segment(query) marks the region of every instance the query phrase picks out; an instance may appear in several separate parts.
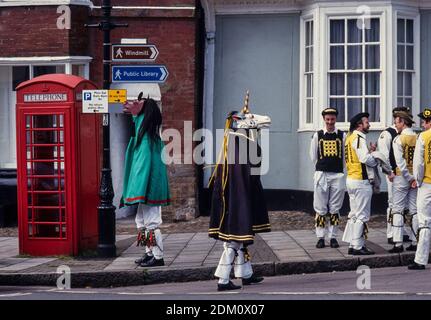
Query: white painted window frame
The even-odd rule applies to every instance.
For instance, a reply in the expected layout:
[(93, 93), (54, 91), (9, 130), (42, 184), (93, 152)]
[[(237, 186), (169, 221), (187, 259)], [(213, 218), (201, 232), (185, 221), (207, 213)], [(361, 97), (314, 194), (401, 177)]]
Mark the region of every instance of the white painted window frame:
[[(318, 73), (316, 69), (317, 69), (316, 60), (316, 34), (316, 16), (313, 12), (309, 12), (301, 16), (300, 21), (300, 81), (299, 86), (300, 94), (299, 117), (300, 129), (305, 130), (309, 129), (314, 130), (314, 125), (316, 118), (315, 109), (319, 107), (316, 104), (316, 77)], [(313, 20), (313, 52), (312, 59), (313, 63), (312, 80), (313, 86), (312, 99), (313, 103), (312, 114), (312, 123), (306, 123), (307, 113), (307, 100), (308, 100), (306, 92), (307, 88), (306, 82), (307, 80), (305, 74), (305, 65), (306, 61), (305, 57), (306, 47), (306, 37), (305, 33), (306, 27), (306, 23)]]
[[(365, 42), (365, 38), (361, 43), (348, 43), (347, 36), (348, 38), (348, 31), (346, 28), (348, 20), (353, 20), (359, 16), (338, 16), (336, 17), (330, 17), (328, 23), (329, 26), (332, 20), (340, 20), (344, 21), (345, 39), (343, 43), (336, 43), (332, 44), (328, 41), (328, 52), (330, 52), (330, 47), (342, 46), (344, 50), (344, 69), (330, 69), (330, 56), (328, 53), (327, 61), (328, 70), (326, 76), (328, 83), (330, 83), (329, 76), (334, 73), (345, 75), (344, 86), (344, 95), (337, 95), (331, 96), (328, 91), (328, 102), (327, 106), (330, 106), (330, 99), (338, 99), (336, 98), (345, 99), (361, 99), (363, 104), (365, 103), (365, 99), (370, 98), (376, 98), (380, 100), (380, 120), (381, 116), (382, 80), (383, 75), (382, 70), (382, 43), (381, 32), (379, 35), (379, 42)], [(375, 69), (369, 69), (365, 68), (349, 70), (347, 66), (348, 64), (348, 46), (361, 46), (362, 54), (362, 62), (366, 61), (366, 50), (365, 52), (366, 45), (378, 45), (380, 50), (380, 67)], [(355, 96), (347, 94), (348, 90), (348, 84), (346, 75), (349, 73), (361, 73), (363, 76), (361, 81), (362, 83), (362, 95)], [(368, 72), (378, 73), (380, 74), (380, 78), (379, 82), (380, 86), (379, 90), (380, 94), (378, 95), (367, 95), (366, 92), (365, 78), (364, 74)], [(381, 25), (382, 21), (381, 16), (375, 16), (371, 15), (369, 19), (378, 18)], [(339, 120), (338, 124), (347, 127), (349, 122), (344, 122)], [(373, 125), (379, 124), (385, 120), (377, 122), (372, 122)], [(328, 40), (330, 36), (330, 27), (328, 26)], [(364, 30), (362, 30), (362, 37), (364, 37)], [(348, 114), (348, 109), (346, 106), (346, 110)]]
[[(329, 85), (328, 81), (329, 75), (329, 54), (330, 18), (345, 18), (345, 19), (358, 17), (361, 15), (356, 13), (357, 6), (334, 6), (316, 6), (311, 10), (303, 12), (301, 19), (301, 42), (304, 38), (304, 20), (311, 15), (313, 15), (315, 32), (314, 37), (314, 70), (315, 74), (314, 79), (314, 97), (313, 124), (306, 124), (304, 116), (305, 102), (305, 96), (304, 87), (300, 88), (300, 113), (299, 132), (316, 130), (322, 128), (324, 124), (320, 115), (322, 108), (329, 106)], [(380, 122), (371, 123), (371, 130), (382, 130), (386, 125), (386, 118), (388, 102), (387, 99), (387, 92), (388, 82), (391, 83), (392, 79), (387, 79), (387, 73), (386, 72), (389, 62), (386, 58), (388, 52), (388, 48), (387, 44), (390, 40), (387, 30), (389, 21), (388, 16), (390, 17), (391, 5), (377, 7), (375, 6), (371, 7), (370, 17), (380, 17), (380, 68), (381, 72), (380, 87)], [(349, 126), (349, 122), (337, 122), (337, 128), (344, 130), (348, 130)], [(306, 79), (301, 69), (300, 80), (301, 85)], [(301, 59), (305, 59), (305, 52), (301, 51), (301, 55)], [(301, 50), (303, 49), (303, 43), (301, 43)], [(301, 68), (304, 63), (305, 62), (301, 62)]]
[[(84, 71), (85, 75), (84, 78), (89, 79), (89, 65), (92, 59), (91, 57), (20, 57), (18, 58), (0, 58), (0, 65), (5, 66), (11, 67), (9, 72), (9, 76), (10, 82), (12, 79), (12, 67), (16, 66), (29, 66), (29, 79), (33, 79), (33, 66), (44, 66), (65, 65), (65, 74), (72, 74), (72, 65), (76, 64), (80, 65), (84, 65)], [(8, 162), (6, 163), (2, 163), (0, 168), (11, 168), (15, 169), (17, 164), (16, 162)], [(11, 152), (16, 149), (15, 141), (11, 141), (11, 146), (9, 150)], [(12, 127), (11, 130), (15, 130), (15, 123), (12, 123)], [(8, 111), (10, 112), (14, 112), (14, 107)], [(10, 84), (9, 88), (12, 92), (12, 85)], [(16, 161), (16, 157), (11, 159)], [(11, 115), (8, 116), (12, 119)]]
[(398, 92), (398, 87), (397, 76), (399, 71), (397, 62), (398, 54), (397, 45), (398, 47), (398, 30), (397, 19), (409, 19), (413, 20), (413, 33), (414, 37), (413, 58), (414, 67), (412, 73), (412, 114), (417, 120), (414, 127), (419, 129), (420, 121), (416, 116), (420, 111), (420, 35), (420, 13), (418, 9), (401, 6), (395, 6), (393, 18), (394, 20), (394, 39), (393, 44), (394, 62), (393, 66), (394, 80), (394, 88), (393, 92), (394, 106), (397, 106)]

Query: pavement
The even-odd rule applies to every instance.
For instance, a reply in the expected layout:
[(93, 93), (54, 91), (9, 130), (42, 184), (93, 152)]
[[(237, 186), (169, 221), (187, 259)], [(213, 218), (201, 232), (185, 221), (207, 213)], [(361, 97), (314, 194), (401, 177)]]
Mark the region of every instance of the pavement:
[[(172, 282), (199, 281), (214, 279), (213, 275), (223, 249), (222, 242), (209, 238), (206, 232), (178, 233), (164, 234), (165, 266), (145, 269), (135, 265), (134, 260), (142, 255), (142, 248), (136, 246), (135, 235), (117, 235), (117, 258), (103, 259), (95, 256), (67, 257), (39, 257), (19, 256), (18, 247), (18, 239), (14, 237), (0, 237), (0, 285), (55, 286), (60, 275), (59, 267), (69, 267), (71, 274), (71, 283), (73, 288), (98, 287), (120, 287)], [(371, 256), (352, 256), (347, 254), (347, 244), (340, 241), (340, 248), (336, 249), (330, 248), (327, 241), (327, 247), (322, 249), (315, 248), (316, 238), (313, 230), (298, 230), (280, 231), (258, 234), (250, 250), (254, 271), (262, 276), (270, 276), (356, 270), (361, 264), (374, 268), (405, 266), (413, 261), (415, 253), (390, 254), (386, 251), (393, 246), (387, 243), (385, 229), (369, 229), (367, 246), (377, 253)]]

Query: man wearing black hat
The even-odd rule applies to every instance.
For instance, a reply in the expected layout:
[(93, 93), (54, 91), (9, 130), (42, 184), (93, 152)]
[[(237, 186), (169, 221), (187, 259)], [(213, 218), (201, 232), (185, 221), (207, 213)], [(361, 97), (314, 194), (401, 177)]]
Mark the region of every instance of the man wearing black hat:
[[(399, 134), (394, 140), (393, 145), (394, 155), (396, 162), (396, 176), (394, 177), (393, 184), (392, 228), (394, 247), (388, 252), (393, 253), (398, 253), (403, 252), (403, 236), (404, 226), (407, 224), (415, 235), (418, 227), (417, 214), (416, 216), (417, 208), (416, 204), (417, 198), (417, 183), (413, 176), (413, 157), (416, 144), (417, 135), (411, 128), (414, 122), (411, 114), (404, 111), (399, 111), (395, 113), (395, 126)], [(406, 249), (409, 251), (416, 251), (416, 239), (412, 239), (412, 244)]]
[(370, 126), (368, 113), (359, 113), (350, 119), (350, 130), (345, 142), (345, 155), (347, 174), (346, 185), (350, 200), (351, 211), (349, 215), (349, 219), (342, 240), (350, 243), (348, 253), (355, 255), (369, 255), (375, 253), (365, 246), (365, 238), (368, 229), (366, 224), (370, 217), (371, 205), (371, 200), (373, 192), (372, 186), (368, 178), (367, 167), (376, 167), (378, 164), (369, 151), (375, 151), (376, 147), (372, 143), (369, 150), (367, 146), (366, 135), (369, 131)]
[[(393, 141), (398, 134), (398, 133), (394, 125), (387, 128), (381, 133), (377, 142), (377, 150), (381, 152), (386, 158), (388, 162), (391, 166), (394, 174), (396, 173), (396, 163), (393, 150)], [(387, 221), (387, 238), (389, 244), (393, 244), (392, 225), (392, 179), (386, 176), (388, 195)], [(395, 121), (395, 113), (401, 111), (410, 112), (410, 109), (407, 107), (397, 107), (392, 110), (392, 114)]]
[[(318, 239), (316, 246), (318, 248), (325, 248), (325, 243), (324, 239), (326, 232), (330, 241), (331, 248), (338, 248), (339, 246), (336, 238), (339, 224), (339, 210), (341, 209), (344, 198), (345, 191), (344, 172), (344, 142), (345, 136), (343, 132), (335, 128), (336, 118), (339, 112), (333, 108), (327, 108), (322, 111), (322, 115), (325, 123), (325, 128), (316, 132), (313, 136), (310, 147), (310, 157), (315, 165), (316, 170), (314, 176), (314, 199), (313, 203), (316, 214), (315, 221), (316, 235)], [(329, 226), (327, 226), (327, 216), (329, 219)]]
[(418, 232), (418, 243), (414, 263), (407, 267), (412, 270), (423, 270), (428, 262), (431, 234), (431, 148), (431, 109), (426, 109), (418, 115), (422, 120), (422, 125), (424, 130), (418, 137), (415, 149), (413, 163), (413, 174), (418, 186), (417, 206), (419, 227)]

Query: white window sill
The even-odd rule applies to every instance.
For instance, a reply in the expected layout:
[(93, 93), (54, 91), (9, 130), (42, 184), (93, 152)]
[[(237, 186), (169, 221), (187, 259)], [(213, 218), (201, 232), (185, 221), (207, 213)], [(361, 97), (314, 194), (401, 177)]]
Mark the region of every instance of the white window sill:
[(92, 2), (89, 0), (0, 0), (0, 7), (6, 7), (29, 6), (33, 6), (54, 5), (77, 5), (92, 6)]

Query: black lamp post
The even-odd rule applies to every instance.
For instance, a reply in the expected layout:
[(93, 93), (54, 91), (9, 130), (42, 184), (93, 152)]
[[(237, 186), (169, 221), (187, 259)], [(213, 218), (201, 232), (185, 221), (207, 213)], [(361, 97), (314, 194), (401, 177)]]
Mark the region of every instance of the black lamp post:
[[(115, 234), (116, 234), (115, 221), (115, 207), (112, 202), (114, 195), (112, 180), (110, 158), (110, 131), (109, 112), (103, 115), (103, 165), (99, 192), (100, 198), (100, 203), (98, 207), (98, 222), (99, 234), (97, 251), (99, 256), (104, 257), (112, 257), (116, 256)], [(85, 27), (97, 28), (103, 31), (103, 89), (109, 90), (111, 82), (110, 78), (111, 56), (111, 52), (110, 34), (111, 30), (117, 27), (127, 27), (129, 24), (117, 24), (111, 22), (111, 12), (112, 8), (110, 0), (103, 0), (102, 6), (103, 16), (101, 22), (94, 24), (86, 24)]]

